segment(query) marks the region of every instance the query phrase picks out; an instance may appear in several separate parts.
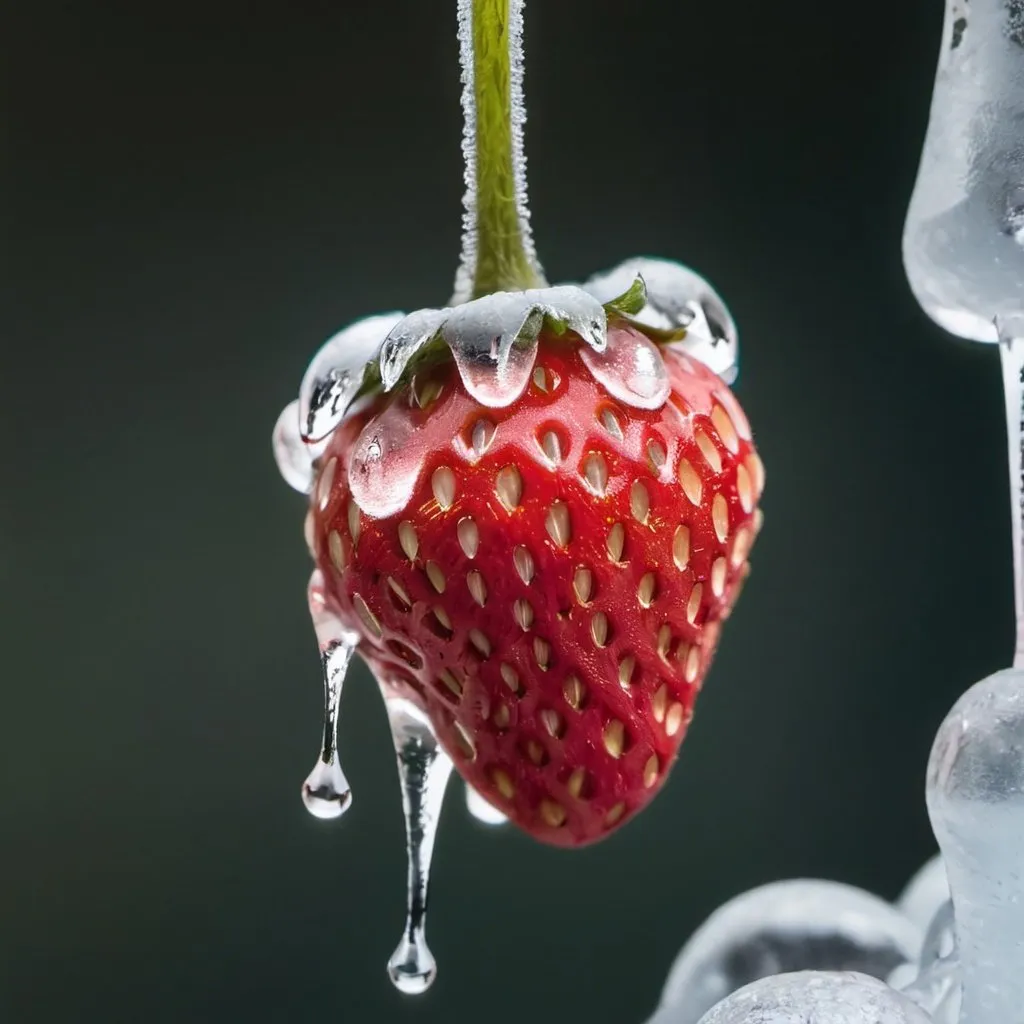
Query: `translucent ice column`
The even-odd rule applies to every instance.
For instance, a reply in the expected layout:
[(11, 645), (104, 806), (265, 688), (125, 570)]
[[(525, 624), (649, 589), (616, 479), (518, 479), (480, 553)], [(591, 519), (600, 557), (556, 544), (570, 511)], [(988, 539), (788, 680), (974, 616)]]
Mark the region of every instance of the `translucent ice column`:
[(945, 23), (926, 140), (905, 228), (903, 247), (905, 268), (914, 294), (928, 315), (952, 333), (970, 340), (1001, 343), (1010, 452), (1017, 627), (1016, 664), (1024, 661), (1024, 587), (1022, 583), (1021, 530), (1022, 473), (1021, 432), (1024, 362), (1024, 4), (1019, 0), (947, 0)]
[(1004, 670), (975, 685), (957, 702), (937, 734), (928, 767), (927, 796), (929, 813), (946, 865), (955, 909), (962, 990), (961, 1024), (1016, 1024), (1024, 1019), (1024, 972), (1020, 969), (1024, 942), (1024, 678), (1022, 669)]
[(1024, 310), (1024, 5), (1014, 0), (947, 0), (945, 24), (927, 135), (904, 234), (904, 259), (911, 286), (925, 312), (950, 332), (964, 338), (990, 342), (999, 340), (995, 320), (1018, 318)]

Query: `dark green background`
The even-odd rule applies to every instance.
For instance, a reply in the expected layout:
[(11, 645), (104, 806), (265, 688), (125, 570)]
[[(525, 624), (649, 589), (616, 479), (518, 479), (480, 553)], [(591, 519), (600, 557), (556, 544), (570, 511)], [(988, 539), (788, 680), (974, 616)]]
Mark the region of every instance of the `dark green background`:
[(0, 501), (0, 628), (3, 645), (0, 726), (0, 1017), (6, 1022), (344, 1021), (641, 1021), (654, 1003), (669, 963), (686, 936), (724, 898), (766, 880), (803, 874), (838, 878), (891, 895), (933, 850), (921, 790), (933, 730), (961, 689), (1010, 660), (1012, 619), (1002, 420), (996, 351), (949, 339), (918, 311), (901, 272), (899, 238), (923, 133), (941, 22), (940, 0), (888, 4), (534, 0), (528, 5), (528, 142), (536, 233), (551, 279), (577, 278), (644, 251), (697, 265), (723, 290), (742, 328), (743, 370), (738, 388), (767, 465), (766, 529), (754, 555), (755, 574), (733, 619), (673, 780), (646, 815), (600, 846), (570, 854), (474, 826), (454, 788), (437, 845), (430, 936), (441, 970), (435, 989), (417, 1002), (391, 991), (383, 967), (402, 927), (405, 865), (397, 785), (380, 699), (361, 670), (346, 689), (340, 744), (356, 803), (341, 824), (308, 818), (297, 790), (315, 754), (321, 698), (316, 655), (304, 605), (303, 502), (278, 479), (269, 448), (270, 427), (323, 338), (350, 320), (375, 311), (436, 305), (448, 299), (459, 243), (461, 179), (454, 0), (154, 3), (36, 0), (3, 9), (3, 359), (0, 381), (5, 466)]

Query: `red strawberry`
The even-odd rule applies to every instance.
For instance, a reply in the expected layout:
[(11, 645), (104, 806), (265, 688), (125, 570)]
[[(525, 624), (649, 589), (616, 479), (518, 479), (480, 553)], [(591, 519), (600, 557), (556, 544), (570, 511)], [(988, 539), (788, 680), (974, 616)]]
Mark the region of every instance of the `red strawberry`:
[[(468, 395), (453, 362), (447, 358), (339, 425), (322, 456), (312, 507), (312, 546), (337, 612), (362, 638), (359, 650), (378, 676), (424, 708), (459, 771), (471, 785), (533, 837), (554, 845), (575, 846), (601, 839), (646, 805), (667, 778), (713, 656), (721, 627), (749, 570), (747, 556), (760, 524), (756, 506), (765, 476), (744, 415), (726, 385), (703, 365), (669, 348), (660, 349), (671, 380), (671, 397), (652, 412), (616, 402), (586, 367), (578, 337), (544, 332), (528, 390), (507, 408), (483, 407)], [(390, 515), (372, 518), (352, 498), (353, 453), (368, 442), (394, 461), (411, 499)], [(615, 319), (609, 326), (609, 345), (629, 340), (635, 328)]]

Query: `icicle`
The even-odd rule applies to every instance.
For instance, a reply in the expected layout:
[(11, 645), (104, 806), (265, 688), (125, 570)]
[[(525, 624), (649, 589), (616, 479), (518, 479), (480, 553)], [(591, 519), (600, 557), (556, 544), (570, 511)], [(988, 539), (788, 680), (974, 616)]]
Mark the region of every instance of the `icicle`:
[(337, 726), (340, 697), (347, 669), (358, 642), (358, 635), (346, 629), (326, 604), (323, 574), (316, 569), (311, 576), (308, 588), (309, 608), (319, 646), (322, 666), (324, 693), (324, 709), (321, 750), (313, 769), (303, 784), (302, 797), (307, 810), (317, 818), (330, 819), (341, 816), (351, 804), (351, 791), (341, 768), (337, 750)]
[(1015, 667), (1024, 667), (1024, 563), (1022, 518), (1024, 514), (1024, 451), (1022, 447), (1022, 426), (1024, 422), (1024, 336), (1013, 336), (1004, 329), (1001, 333), (1000, 349), (1006, 414), (1010, 484), (1015, 604), (1015, 651), (1013, 663)]
[(452, 768), (452, 762), (440, 747), (429, 721), (417, 707), (382, 684), (382, 691), (386, 705), (396, 752), (406, 826), (408, 864), (407, 919), (403, 936), (388, 964), (388, 972), (392, 982), (403, 993), (413, 995), (424, 993), (436, 977), (436, 963), (426, 943), (425, 929), (430, 866), (444, 794)]

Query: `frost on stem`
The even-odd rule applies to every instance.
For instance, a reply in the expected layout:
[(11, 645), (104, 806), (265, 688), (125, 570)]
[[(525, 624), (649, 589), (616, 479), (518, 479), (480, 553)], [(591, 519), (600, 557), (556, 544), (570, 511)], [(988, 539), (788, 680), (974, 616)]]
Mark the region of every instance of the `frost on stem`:
[(526, 114), (523, 96), (523, 0), (458, 0), (458, 13), (464, 130), (462, 146), (465, 164), (465, 184), (462, 251), (452, 306), (495, 291), (543, 287), (545, 280), (535, 252), (529, 218), (523, 133)]

